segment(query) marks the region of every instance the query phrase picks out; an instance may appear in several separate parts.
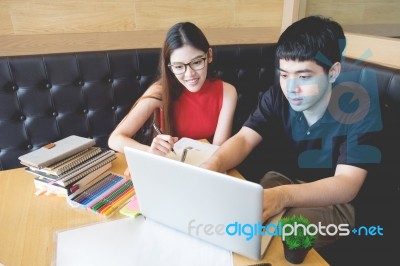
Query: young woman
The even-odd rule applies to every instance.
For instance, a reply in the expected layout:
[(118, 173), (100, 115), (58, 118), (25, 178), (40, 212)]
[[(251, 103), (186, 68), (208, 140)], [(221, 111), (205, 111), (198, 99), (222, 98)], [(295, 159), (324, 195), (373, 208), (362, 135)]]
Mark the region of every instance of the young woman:
[[(187, 137), (195, 139), (207, 139), (214, 144), (220, 145), (231, 136), (233, 118), (237, 100), (237, 91), (232, 85), (212, 76), (209, 70), (209, 65), (213, 60), (212, 50), (205, 36), (197, 26), (189, 22), (175, 24), (168, 32), (163, 46), (160, 63), (161, 78), (151, 86), (135, 104), (131, 110), (111, 134), (108, 143), (110, 148), (123, 153), (123, 146), (128, 146), (160, 155), (164, 155), (171, 151), (175, 142), (182, 137)], [(161, 129), (163, 134), (155, 135), (150, 146), (140, 143), (132, 138), (154, 114), (156, 123)]]

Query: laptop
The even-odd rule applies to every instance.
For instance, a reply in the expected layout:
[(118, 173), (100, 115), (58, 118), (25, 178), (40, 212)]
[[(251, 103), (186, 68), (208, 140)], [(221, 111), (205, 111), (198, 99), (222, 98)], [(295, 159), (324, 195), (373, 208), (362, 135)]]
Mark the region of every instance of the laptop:
[[(259, 230), (262, 225), (262, 211), (263, 189), (259, 184), (233, 177), (168, 158), (128, 147), (124, 147), (124, 151), (142, 215), (151, 220), (228, 250), (250, 258), (258, 260), (262, 258), (272, 238), (273, 228), (267, 228), (268, 233), (261, 234)], [(276, 224), (281, 215), (277, 215), (266, 224)]]

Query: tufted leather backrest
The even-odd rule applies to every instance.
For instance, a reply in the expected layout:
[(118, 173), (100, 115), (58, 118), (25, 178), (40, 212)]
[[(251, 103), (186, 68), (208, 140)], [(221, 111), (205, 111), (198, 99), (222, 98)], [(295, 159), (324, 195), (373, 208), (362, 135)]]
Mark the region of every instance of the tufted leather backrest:
[[(126, 114), (134, 103), (157, 77), (160, 49), (131, 49), (133, 50), (56, 54), (29, 56), (7, 57), (0, 58), (0, 170), (21, 167), (18, 157), (50, 143), (73, 134), (95, 139), (98, 146), (107, 147), (107, 140), (111, 132)], [(238, 108), (234, 128), (237, 130), (255, 105), (259, 91), (268, 87), (273, 79), (273, 45), (266, 44), (262, 45), (231, 45), (214, 47), (214, 69), (222, 78), (236, 86), (239, 96)]]
[(64, 138), (72, 134), (95, 139), (98, 146), (106, 147), (109, 134), (130, 108), (132, 104), (145, 90), (153, 80), (157, 70), (159, 50), (155, 49), (122, 51), (77, 53), (35, 56), (25, 56), (4, 58), (0, 58), (0, 169), (20, 167), (18, 157), (51, 142)]
[[(366, 84), (376, 82), (378, 87), (378, 91), (380, 103), (380, 109), (383, 129), (378, 136), (378, 146), (381, 152), (381, 163), (371, 170), (367, 179), (358, 197), (361, 202), (366, 198), (374, 199), (374, 204), (378, 204), (375, 198), (385, 198), (390, 199), (390, 204), (397, 204), (400, 199), (400, 183), (399, 174), (400, 132), (400, 69), (392, 68), (366, 62), (361, 62), (351, 59), (346, 59), (343, 64), (342, 73), (353, 72), (357, 74), (353, 76), (353, 81), (359, 84)], [(360, 204), (363, 208), (367, 209), (372, 207), (364, 204)], [(388, 206), (388, 203), (384, 203)]]
[[(118, 51), (90, 52), (9, 57), (0, 58), (0, 170), (21, 167), (18, 157), (40, 147), (73, 134), (95, 139), (98, 146), (107, 147), (108, 136), (129, 110), (134, 103), (157, 77), (158, 73), (159, 49), (134, 49)], [(274, 44), (250, 44), (246, 45), (222, 45), (213, 47), (214, 56), (213, 69), (222, 79), (233, 84), (238, 92), (238, 103), (234, 124), (234, 132), (237, 132), (257, 103), (259, 93), (273, 84), (275, 72), (274, 53)], [(399, 108), (400, 104), (400, 71), (396, 69), (368, 63), (357, 64), (352, 60), (345, 60), (343, 67), (344, 71), (358, 69), (360, 73), (357, 79), (366, 79), (366, 70), (373, 70), (377, 77), (386, 138), (392, 143), (398, 143), (400, 116)], [(390, 158), (396, 158), (390, 154)]]

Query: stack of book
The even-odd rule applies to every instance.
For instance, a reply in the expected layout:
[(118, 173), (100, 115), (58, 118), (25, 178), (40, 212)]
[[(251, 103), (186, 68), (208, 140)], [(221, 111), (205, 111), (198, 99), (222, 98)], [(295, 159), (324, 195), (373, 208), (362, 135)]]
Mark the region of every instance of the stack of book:
[[(112, 161), (117, 158), (114, 151), (95, 146), (95, 140), (72, 135), (59, 141), (45, 146), (32, 152), (19, 157), (20, 163), (26, 166), (25, 170), (35, 175), (34, 180), (34, 184), (37, 190), (36, 194), (55, 194), (65, 196), (72, 206), (80, 206), (108, 216), (123, 203), (124, 203), (134, 194), (132, 182), (124, 177), (113, 174), (108, 171), (112, 165)], [(89, 207), (78, 200), (85, 199), (85, 202), (98, 203), (94, 208)]]
[(25, 170), (35, 175), (34, 182), (38, 194), (43, 193), (62, 195), (67, 196), (73, 193), (84, 189), (98, 178), (111, 167), (111, 161), (116, 158), (115, 151), (104, 149), (95, 146), (94, 140), (73, 135), (29, 153), (20, 157), (20, 163), (28, 167)]

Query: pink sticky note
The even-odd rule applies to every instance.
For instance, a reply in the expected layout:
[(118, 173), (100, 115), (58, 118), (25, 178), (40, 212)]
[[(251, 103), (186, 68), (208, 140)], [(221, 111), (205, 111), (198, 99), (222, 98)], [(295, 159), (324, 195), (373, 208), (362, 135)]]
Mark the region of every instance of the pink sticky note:
[(132, 216), (134, 217), (140, 214), (140, 210), (136, 196), (137, 195), (133, 195), (131, 199), (129, 200), (128, 204), (126, 204), (122, 209), (121, 207), (120, 213), (127, 216)]

